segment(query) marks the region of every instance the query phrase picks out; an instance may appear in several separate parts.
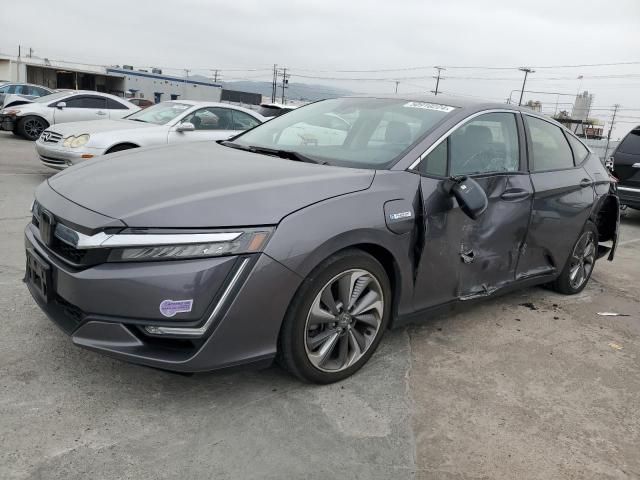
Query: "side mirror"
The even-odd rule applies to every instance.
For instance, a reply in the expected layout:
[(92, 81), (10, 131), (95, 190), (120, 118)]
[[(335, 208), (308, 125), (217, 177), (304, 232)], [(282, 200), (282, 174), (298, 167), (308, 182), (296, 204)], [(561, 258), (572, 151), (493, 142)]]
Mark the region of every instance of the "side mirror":
[(473, 179), (465, 176), (460, 177), (455, 177), (449, 180), (452, 184), (450, 188), (450, 193), (454, 196), (463, 212), (472, 219), (476, 220), (484, 213), (488, 206), (488, 200), (485, 192), (481, 186)]
[(56, 104), (56, 108), (61, 109), (66, 108), (66, 102), (62, 101)]
[(176, 130), (178, 132), (184, 132), (193, 131), (195, 130), (195, 126), (193, 123), (189, 122), (184, 122), (177, 125)]

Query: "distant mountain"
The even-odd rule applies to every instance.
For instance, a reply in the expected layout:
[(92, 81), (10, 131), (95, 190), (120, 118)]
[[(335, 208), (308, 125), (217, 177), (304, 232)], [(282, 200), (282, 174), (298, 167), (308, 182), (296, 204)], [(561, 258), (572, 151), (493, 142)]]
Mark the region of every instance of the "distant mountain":
[[(314, 101), (329, 98), (334, 98), (352, 93), (347, 90), (324, 85), (297, 83), (290, 83), (285, 93), (286, 98), (305, 101)], [(270, 97), (272, 92), (272, 87), (271, 82), (251, 81), (233, 81), (231, 82), (222, 82), (223, 88), (231, 90), (237, 90), (254, 93), (259, 93), (264, 96)], [(277, 96), (279, 99), (282, 92), (281, 85), (278, 85)]]

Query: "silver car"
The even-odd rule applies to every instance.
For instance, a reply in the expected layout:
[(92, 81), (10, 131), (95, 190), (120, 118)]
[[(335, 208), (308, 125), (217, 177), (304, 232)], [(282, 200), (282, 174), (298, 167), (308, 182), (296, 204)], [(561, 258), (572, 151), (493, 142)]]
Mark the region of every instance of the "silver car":
[(222, 103), (180, 100), (163, 102), (132, 114), (123, 119), (77, 122), (58, 125), (44, 131), (35, 145), (42, 164), (55, 169), (63, 169), (84, 160), (98, 156), (138, 147), (210, 140), (223, 140), (263, 123), (266, 119), (254, 111)]
[(37, 85), (25, 83), (20, 83), (0, 82), (0, 108), (23, 103), (23, 99), (32, 100), (55, 92), (53, 90)]
[(108, 94), (94, 91), (62, 91), (41, 97), (22, 105), (4, 108), (0, 113), (0, 129), (12, 131), (18, 135), (33, 141), (37, 140), (43, 131), (51, 125), (63, 123), (97, 119), (114, 119), (121, 118), (141, 109), (123, 98)]

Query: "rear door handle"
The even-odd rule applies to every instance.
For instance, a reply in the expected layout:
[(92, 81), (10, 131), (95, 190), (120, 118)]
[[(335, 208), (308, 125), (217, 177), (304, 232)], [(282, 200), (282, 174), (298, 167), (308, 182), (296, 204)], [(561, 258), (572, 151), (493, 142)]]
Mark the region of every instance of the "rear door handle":
[(501, 194), (501, 199), (509, 201), (513, 201), (522, 199), (526, 198), (530, 196), (530, 192), (526, 190), (522, 189), (509, 189)]
[(102, 111), (98, 111), (97, 114), (98, 115), (102, 116), (106, 115), (106, 113)]
[(583, 187), (587, 187), (592, 185), (592, 181), (590, 179), (584, 178), (580, 181), (580, 186)]

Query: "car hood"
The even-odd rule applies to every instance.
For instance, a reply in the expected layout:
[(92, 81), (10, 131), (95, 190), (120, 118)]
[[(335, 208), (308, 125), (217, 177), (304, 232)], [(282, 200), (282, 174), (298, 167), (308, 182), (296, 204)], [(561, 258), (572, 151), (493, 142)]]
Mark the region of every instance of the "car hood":
[[(128, 120), (92, 120), (90, 121), (82, 121), (56, 124), (52, 129), (56, 132), (61, 134), (65, 137), (69, 135), (92, 134), (96, 134), (105, 132), (128, 131), (135, 129), (141, 129), (158, 128), (158, 125), (143, 122), (139, 122)], [(162, 125), (162, 128), (167, 129), (168, 127)]]
[(305, 163), (252, 153), (218, 145), (213, 142), (198, 142), (189, 144), (138, 149), (111, 155), (86, 162), (63, 171), (48, 180), (50, 187), (65, 198), (90, 210), (122, 221), (131, 227), (188, 228), (207, 228), (267, 225), (277, 224), (286, 215), (319, 201), (368, 188), (373, 180), (376, 171), (344, 168)]

